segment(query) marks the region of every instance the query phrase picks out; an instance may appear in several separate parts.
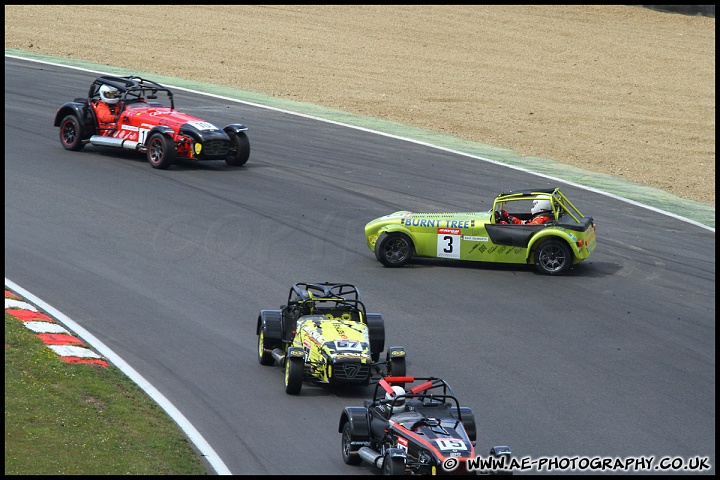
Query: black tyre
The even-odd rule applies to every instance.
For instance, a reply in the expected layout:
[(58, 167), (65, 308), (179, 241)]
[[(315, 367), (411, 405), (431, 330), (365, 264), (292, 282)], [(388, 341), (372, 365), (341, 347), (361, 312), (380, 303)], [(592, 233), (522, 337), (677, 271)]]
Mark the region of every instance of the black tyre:
[(469, 407), (463, 407), (461, 415), (458, 412), (456, 407), (452, 407), (451, 411), (454, 418), (462, 417), (462, 423), (470, 441), (475, 442), (477, 439), (477, 430), (474, 413)]
[(81, 150), (85, 145), (82, 140), (83, 133), (80, 121), (75, 115), (66, 115), (60, 123), (59, 137), (62, 144), (66, 150), (77, 151)]
[(573, 257), (570, 248), (564, 241), (556, 239), (549, 239), (541, 242), (535, 250), (534, 259), (536, 268), (540, 273), (548, 275), (560, 275), (566, 272), (571, 268), (573, 261)]
[[(406, 358), (402, 357), (392, 358), (388, 355), (389, 369), (389, 375), (394, 376), (406, 376)], [(400, 385), (400, 386), (404, 388), (404, 385)]]
[(267, 352), (266, 349), (268, 348), (265, 344), (265, 329), (261, 327), (258, 337), (258, 360), (261, 365), (268, 366), (275, 364), (275, 360), (271, 353)]
[(169, 138), (162, 134), (155, 132), (149, 139), (147, 145), (147, 159), (153, 168), (162, 169), (166, 169), (171, 166), (175, 158), (175, 146)]
[(408, 236), (402, 233), (392, 232), (384, 232), (378, 238), (375, 245), (375, 254), (378, 261), (387, 267), (402, 267), (410, 261), (414, 252), (414, 247), (412, 242)]
[(384, 320), (381, 314), (366, 314), (366, 321), (368, 328), (368, 333), (370, 345), (371, 356), (372, 362), (378, 362), (384, 349), (385, 339)]
[(245, 165), (249, 158), (250, 152), (250, 147), (249, 140), (245, 132), (239, 132), (237, 133), (228, 133), (231, 140), (231, 149), (230, 153), (226, 159), (226, 163), (231, 166), (241, 166)]
[(388, 454), (386, 454), (383, 461), (383, 475), (405, 475), (405, 463), (403, 458), (392, 457)]
[[(496, 447), (492, 447), (489, 453), (489, 457), (494, 457), (498, 461), (505, 457), (505, 465), (508, 467), (512, 460), (509, 453), (499, 453), (496, 451)], [(505, 469), (503, 470), (493, 470), (485, 472), (489, 475), (514, 475), (514, 471), (509, 469)]]
[(302, 386), (304, 374), (304, 363), (302, 358), (294, 358), (285, 358), (285, 390), (287, 394), (296, 395), (300, 393)]
[(352, 445), (352, 433), (351, 424), (349, 421), (344, 424), (342, 435), (342, 456), (345, 463), (349, 465), (358, 465), (362, 462), (362, 458), (358, 455), (352, 453), (358, 451), (360, 447)]

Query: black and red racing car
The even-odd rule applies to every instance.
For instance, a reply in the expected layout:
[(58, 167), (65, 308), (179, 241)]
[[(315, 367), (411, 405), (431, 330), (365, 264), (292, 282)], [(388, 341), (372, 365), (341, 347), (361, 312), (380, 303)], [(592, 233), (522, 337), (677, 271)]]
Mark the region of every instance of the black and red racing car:
[[(78, 98), (61, 106), (56, 113), (53, 126), (60, 127), (59, 137), (64, 149), (75, 151), (83, 149), (87, 144), (134, 151), (145, 153), (151, 166), (158, 169), (167, 169), (179, 158), (195, 160), (223, 160), (230, 166), (242, 166), (249, 160), (250, 148), (246, 126), (239, 123), (229, 124), (221, 129), (210, 122), (176, 110), (172, 90), (158, 83), (136, 76), (122, 76), (104, 75), (96, 78), (92, 83), (86, 98)], [(115, 121), (102, 121), (101, 106), (108, 98), (117, 114)]]
[[(485, 459), (477, 458), (475, 449), (477, 432), (474, 413), (471, 408), (461, 405), (450, 387), (444, 380), (434, 377), (386, 376), (377, 382), (372, 399), (365, 401), (363, 406), (345, 407), (340, 417), (339, 431), (342, 435), (342, 458), (347, 465), (358, 465), (364, 461), (382, 470), (385, 475), (424, 475), (498, 473), (511, 474), (510, 465), (511, 449), (506, 446), (493, 446)], [(488, 469), (488, 463), (480, 463), (481, 460), (507, 466), (503, 468)]]

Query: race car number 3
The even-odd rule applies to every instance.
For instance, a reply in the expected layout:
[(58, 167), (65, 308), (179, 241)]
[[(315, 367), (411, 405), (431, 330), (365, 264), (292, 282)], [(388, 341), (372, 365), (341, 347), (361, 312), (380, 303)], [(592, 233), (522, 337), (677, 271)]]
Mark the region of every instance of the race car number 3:
[(453, 258), (460, 259), (460, 253), (461, 231), (458, 229), (439, 228), (438, 230), (437, 249), (437, 257), (446, 258)]

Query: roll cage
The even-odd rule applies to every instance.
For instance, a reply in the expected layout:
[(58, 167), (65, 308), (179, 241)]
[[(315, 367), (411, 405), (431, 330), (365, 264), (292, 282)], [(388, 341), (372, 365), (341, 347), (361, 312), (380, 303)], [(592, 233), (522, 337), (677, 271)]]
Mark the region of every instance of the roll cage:
[(520, 202), (527, 204), (534, 200), (547, 200), (551, 203), (554, 217), (556, 222), (561, 222), (566, 214), (565, 220), (570, 221), (570, 217), (576, 223), (581, 223), (584, 216), (575, 205), (571, 203), (559, 188), (549, 188), (547, 189), (523, 190), (516, 191), (502, 192), (495, 198), (493, 208), (490, 210), (491, 218), (494, 211), (506, 210), (512, 215), (522, 219), (527, 219), (531, 217), (528, 213), (530, 208), (522, 208), (523, 213), (519, 213), (513, 210), (510, 206), (515, 202), (515, 207), (520, 206)]
[(323, 311), (338, 312), (358, 312), (362, 322), (366, 317), (366, 309), (358, 289), (353, 284), (324, 282), (325, 283), (295, 283), (290, 290), (287, 303), (288, 307), (297, 306), (302, 315), (317, 313), (323, 313)]
[(105, 75), (97, 77), (90, 87), (88, 94), (89, 102), (94, 102), (100, 99), (99, 90), (102, 85), (109, 85), (117, 89), (120, 93), (120, 102), (124, 105), (131, 104), (135, 102), (146, 102), (158, 105), (163, 102), (154, 102), (159, 99), (158, 94), (164, 94), (163, 100), (167, 100), (171, 109), (174, 109), (174, 96), (172, 91), (168, 88), (156, 82), (136, 76), (122, 76)]
[[(422, 412), (423, 407), (456, 407), (457, 416), (456, 419), (462, 421), (460, 404), (452, 389), (445, 381), (440, 378), (435, 377), (391, 376), (387, 376), (376, 382), (373, 398), (366, 407), (374, 407), (380, 405), (387, 405), (399, 398), (405, 398), (407, 403), (416, 403), (416, 409)], [(422, 382), (413, 387), (407, 389), (405, 394), (396, 397), (392, 399), (385, 399), (386, 393), (394, 393), (390, 385), (395, 384), (406, 385), (406, 384), (418, 381)], [(443, 409), (438, 409), (438, 411), (443, 411)], [(446, 415), (449, 417), (453, 415)]]

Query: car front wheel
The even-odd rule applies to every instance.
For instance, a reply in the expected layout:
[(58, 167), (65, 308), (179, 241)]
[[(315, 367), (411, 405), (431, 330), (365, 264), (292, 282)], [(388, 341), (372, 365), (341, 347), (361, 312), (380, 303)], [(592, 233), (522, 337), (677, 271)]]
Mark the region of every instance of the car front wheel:
[(162, 169), (168, 169), (172, 164), (175, 157), (175, 149), (171, 139), (160, 133), (155, 133), (148, 139), (147, 159), (153, 168)]
[(383, 461), (383, 475), (405, 475), (405, 464), (404, 459), (396, 457), (392, 457), (388, 454), (386, 454)]
[(304, 375), (304, 362), (302, 358), (297, 357), (285, 358), (285, 390), (287, 394), (296, 395), (300, 393)]
[(535, 266), (540, 273), (548, 275), (560, 275), (566, 272), (571, 268), (573, 260), (572, 253), (568, 245), (563, 241), (556, 239), (548, 239), (539, 244), (534, 255)]
[(375, 254), (378, 261), (387, 267), (402, 267), (410, 261), (414, 252), (414, 247), (409, 237), (403, 233), (393, 232), (383, 232), (376, 241), (375, 248)]
[(250, 152), (250, 144), (247, 135), (243, 132), (239, 132), (234, 134), (229, 133), (231, 140), (231, 152), (226, 158), (226, 163), (231, 166), (244, 166), (248, 160)]
[(66, 150), (77, 151), (81, 150), (84, 146), (82, 139), (82, 128), (79, 120), (76, 115), (66, 115), (61, 122), (59, 134), (61, 143)]
[(262, 327), (258, 336), (258, 360), (261, 365), (268, 366), (275, 364), (275, 360), (271, 353), (267, 352), (265, 346), (265, 329)]
[(345, 463), (349, 465), (358, 465), (362, 462), (362, 458), (358, 454), (354, 453), (358, 451), (360, 447), (352, 445), (352, 429), (349, 421), (344, 424), (342, 435), (342, 456)]

